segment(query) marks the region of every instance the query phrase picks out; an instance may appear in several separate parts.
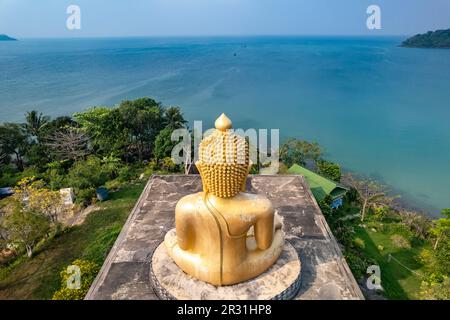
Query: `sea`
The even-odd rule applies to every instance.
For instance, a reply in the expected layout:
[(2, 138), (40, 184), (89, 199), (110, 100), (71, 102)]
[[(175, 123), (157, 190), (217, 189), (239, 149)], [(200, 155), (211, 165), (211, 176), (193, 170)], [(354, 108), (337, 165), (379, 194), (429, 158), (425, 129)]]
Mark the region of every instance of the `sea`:
[(376, 179), (390, 186), (391, 190), (402, 197), (404, 203), (438, 217), (441, 208), (450, 207), (450, 50), (401, 48), (399, 45), (405, 37), (260, 37), (188, 37), (49, 39), (21, 39), (15, 42), (0, 42), (0, 122), (22, 122), (26, 111), (35, 109), (52, 116), (69, 115), (93, 106), (113, 106), (125, 99), (132, 99), (145, 96), (154, 98), (169, 106), (180, 106), (189, 121), (202, 120), (205, 127), (211, 127), (215, 118), (224, 112), (232, 119), (235, 128), (280, 129), (281, 140), (291, 137), (318, 142), (324, 149), (326, 158), (340, 163), (344, 168)]

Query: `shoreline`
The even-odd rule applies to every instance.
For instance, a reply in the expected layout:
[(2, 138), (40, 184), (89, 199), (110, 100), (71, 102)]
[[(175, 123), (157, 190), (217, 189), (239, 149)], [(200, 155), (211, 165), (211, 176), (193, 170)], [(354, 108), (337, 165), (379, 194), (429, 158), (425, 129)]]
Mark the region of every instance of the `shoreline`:
[[(370, 179), (378, 184), (386, 187), (388, 191), (388, 195), (394, 197), (399, 197), (394, 199), (391, 205), (391, 208), (397, 211), (411, 211), (432, 220), (437, 219), (441, 217), (440, 212), (443, 208), (439, 209), (430, 205), (423, 203), (416, 199), (412, 196), (403, 191), (398, 190), (391, 185), (385, 183), (379, 179)], [(342, 169), (342, 174), (347, 173), (352, 174), (359, 178), (367, 177), (362, 174), (346, 167)]]

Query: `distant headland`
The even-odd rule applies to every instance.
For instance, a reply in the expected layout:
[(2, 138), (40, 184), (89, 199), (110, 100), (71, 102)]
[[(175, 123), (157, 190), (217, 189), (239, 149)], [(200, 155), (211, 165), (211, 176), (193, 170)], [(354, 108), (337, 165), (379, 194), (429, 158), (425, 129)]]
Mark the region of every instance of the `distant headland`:
[(430, 31), (426, 33), (422, 34), (418, 34), (405, 40), (401, 45), (402, 47), (425, 48), (450, 48), (450, 29), (442, 30)]
[(0, 41), (17, 41), (17, 39), (10, 37), (4, 34), (0, 34)]

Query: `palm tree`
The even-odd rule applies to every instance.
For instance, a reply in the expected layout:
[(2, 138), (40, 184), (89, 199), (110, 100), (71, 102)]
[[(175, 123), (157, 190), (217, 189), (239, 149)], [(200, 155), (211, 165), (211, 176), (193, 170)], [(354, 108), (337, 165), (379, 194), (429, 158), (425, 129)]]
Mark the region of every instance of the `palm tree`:
[(25, 130), (32, 136), (37, 137), (38, 137), (41, 130), (46, 124), (48, 124), (50, 117), (46, 116), (42, 116), (44, 115), (35, 110), (34, 110), (27, 112), (25, 116), (26, 122), (24, 125)]
[(168, 127), (174, 129), (176, 129), (184, 127), (187, 122), (184, 118), (180, 108), (178, 107), (170, 107), (165, 110), (165, 115), (167, 126)]

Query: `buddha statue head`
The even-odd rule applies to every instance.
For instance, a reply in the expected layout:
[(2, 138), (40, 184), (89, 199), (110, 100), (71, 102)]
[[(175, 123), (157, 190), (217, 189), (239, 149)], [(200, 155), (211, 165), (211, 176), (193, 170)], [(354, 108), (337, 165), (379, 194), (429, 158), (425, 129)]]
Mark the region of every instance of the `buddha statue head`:
[(249, 155), (249, 148), (248, 143), (244, 137), (238, 135), (232, 131), (232, 121), (223, 113), (215, 122), (215, 129), (213, 133), (202, 140), (199, 146), (199, 159), (196, 164), (201, 176), (204, 191), (221, 198), (229, 198), (234, 196), (240, 192), (245, 190), (245, 185), (250, 166)]

